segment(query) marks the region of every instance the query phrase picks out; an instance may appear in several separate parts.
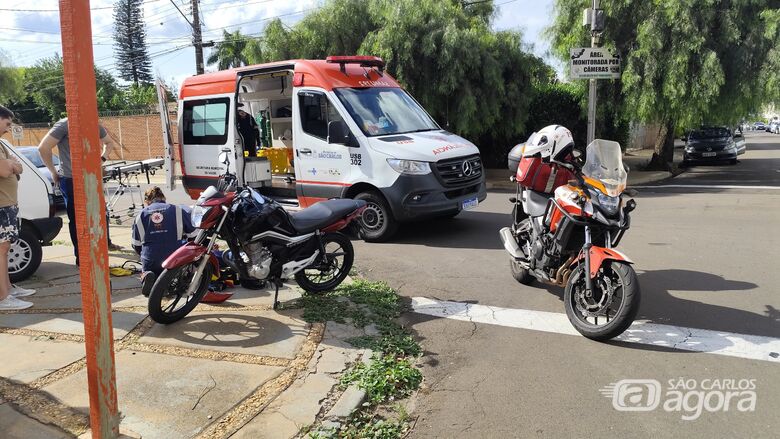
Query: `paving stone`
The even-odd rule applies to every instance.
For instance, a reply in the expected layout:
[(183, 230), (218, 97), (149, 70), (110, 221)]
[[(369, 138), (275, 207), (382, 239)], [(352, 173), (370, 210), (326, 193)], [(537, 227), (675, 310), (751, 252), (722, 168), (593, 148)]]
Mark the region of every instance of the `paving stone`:
[[(180, 357), (160, 354), (122, 351), (116, 354), (118, 399), (120, 411), (123, 417), (121, 425), (147, 439), (163, 439), (193, 437), (222, 414), (251, 393), (256, 388), (281, 373), (284, 368)], [(85, 369), (43, 389), (64, 403), (87, 414), (89, 405)]]
[[(246, 306), (273, 306), (274, 288), (268, 287), (258, 290), (252, 290), (240, 287), (236, 287), (225, 291), (234, 293), (232, 297), (226, 302)], [(278, 300), (281, 302), (287, 302), (301, 297), (301, 291), (295, 283), (291, 284), (287, 283), (280, 287)]]
[(347, 387), (347, 388), (335, 404), (326, 415), (326, 418), (332, 419), (345, 418), (351, 414), (353, 410), (360, 406), (365, 401), (366, 395), (365, 391), (360, 389), (354, 384)]
[[(67, 256), (62, 258), (50, 259), (44, 259), (34, 275), (36, 280), (49, 280), (58, 278), (78, 276), (78, 268), (75, 264), (75, 256)], [(76, 277), (76, 282), (79, 280)]]
[(127, 289), (137, 289), (141, 287), (140, 279), (138, 275), (131, 275), (127, 276), (111, 276), (111, 287), (112, 291)]
[[(9, 314), (3, 315), (0, 322), (0, 326), (4, 327), (35, 330), (53, 332), (67, 334), (84, 335), (83, 317), (81, 313), (49, 314), (23, 314)], [(119, 312), (112, 312), (113, 331), (114, 339), (119, 339), (123, 337), (141, 321), (147, 315), (141, 313)]]
[(306, 323), (300, 319), (300, 310), (294, 310), (281, 312), (271, 311), (250, 311), (227, 307), (224, 311), (216, 311), (194, 312), (178, 322), (168, 325), (154, 325), (139, 341), (143, 343), (151, 343), (256, 355), (286, 358), (294, 358), (307, 334)]
[(317, 373), (339, 373), (346, 369), (347, 364), (356, 360), (359, 354), (359, 350), (355, 349), (351, 350), (320, 346), (320, 358), (316, 365)]
[(141, 294), (141, 290), (140, 289), (114, 291), (111, 298), (112, 302), (112, 308), (139, 306), (145, 308), (148, 304), (148, 299)]
[(39, 295), (37, 294), (24, 299), (30, 301), (34, 304), (34, 309), (51, 309), (74, 308), (82, 308), (82, 295), (77, 293), (76, 294), (60, 295), (55, 296), (49, 295)]
[(43, 424), (20, 413), (7, 404), (0, 404), (0, 426), (2, 426), (2, 432), (0, 435), (4, 439), (50, 439), (71, 438), (72, 436), (58, 429), (48, 425)]
[(50, 373), (80, 359), (85, 356), (85, 349), (83, 343), (53, 340), (47, 338), (6, 334), (0, 334), (0, 358), (13, 358), (13, 361), (0, 361), (0, 376), (24, 383), (29, 383), (40, 377)]
[(232, 437), (237, 438), (289, 438), (295, 436), (301, 429), (313, 423), (320, 408), (320, 402), (325, 398), (337, 381), (326, 374), (311, 374), (296, 381), (281, 395), (276, 399), (261, 413), (248, 423)]
[[(81, 283), (56, 284), (52, 286), (47, 282), (46, 285), (41, 287), (37, 287), (30, 285), (29, 287), (35, 289), (36, 293), (35, 296), (31, 296), (30, 298), (37, 297), (49, 296), (53, 295), (74, 294), (81, 294)], [(28, 287), (27, 285), (24, 287)]]
[(357, 328), (350, 324), (343, 324), (332, 322), (327, 322), (321, 345), (344, 349), (354, 349), (352, 345), (345, 341), (350, 338), (364, 336), (365, 334), (362, 328)]

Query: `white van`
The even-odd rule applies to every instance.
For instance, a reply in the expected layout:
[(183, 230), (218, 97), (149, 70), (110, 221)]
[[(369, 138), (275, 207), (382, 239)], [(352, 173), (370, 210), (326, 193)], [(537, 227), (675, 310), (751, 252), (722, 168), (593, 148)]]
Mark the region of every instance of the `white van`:
[[(316, 60), (293, 60), (245, 67), (190, 77), (181, 84), (178, 105), (178, 133), (183, 185), (194, 200), (223, 173), (216, 157), (224, 148), (234, 152), (233, 165), (240, 181), (290, 207), (306, 207), (318, 201), (336, 197), (363, 199), (369, 203), (361, 218), (364, 239), (380, 242), (391, 237), (399, 222), (456, 215), (463, 210), (473, 208), (486, 198), (485, 178), (478, 148), (470, 142), (441, 128), (428, 114), (384, 69), (384, 62), (380, 58), (364, 56), (345, 56)], [(260, 123), (262, 147), (260, 157), (244, 154), (244, 140), (239, 133), (236, 108), (238, 104)], [(173, 189), (175, 180), (172, 144), (164, 89), (160, 86), (158, 93), (166, 145), (169, 188)]]
[(50, 244), (60, 231), (63, 225), (62, 218), (55, 216), (54, 190), (51, 184), (26, 157), (4, 140), (0, 139), (4, 146), (16, 156), (22, 164), (24, 169), (19, 181), (18, 194), (19, 217), (21, 222), (20, 239), (12, 245), (9, 251), (8, 262), (9, 276), (12, 282), (20, 282), (32, 276), (40, 265), (43, 256), (42, 247)]

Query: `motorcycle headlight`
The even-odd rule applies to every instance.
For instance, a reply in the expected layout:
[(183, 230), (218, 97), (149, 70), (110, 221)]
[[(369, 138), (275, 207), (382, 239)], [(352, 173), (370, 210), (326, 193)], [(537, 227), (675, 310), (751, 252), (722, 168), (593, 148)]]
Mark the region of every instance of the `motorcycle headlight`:
[(208, 207), (196, 206), (191, 210), (191, 220), (192, 226), (198, 228), (201, 224), (203, 219), (208, 212), (212, 208)]
[(387, 163), (397, 172), (401, 174), (412, 175), (425, 175), (431, 172), (430, 164), (428, 162), (409, 160), (395, 159), (387, 159)]
[(607, 214), (612, 215), (616, 213), (618, 209), (620, 202), (620, 197), (612, 197), (605, 195), (601, 193), (598, 193), (598, 201), (599, 205)]

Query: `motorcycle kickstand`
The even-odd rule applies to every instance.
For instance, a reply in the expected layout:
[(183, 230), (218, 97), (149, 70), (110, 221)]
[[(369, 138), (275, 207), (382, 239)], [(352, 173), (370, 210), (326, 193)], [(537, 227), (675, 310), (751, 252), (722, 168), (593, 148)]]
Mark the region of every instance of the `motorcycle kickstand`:
[(275, 291), (273, 305), (273, 310), (277, 310), (279, 304), (278, 299), (279, 289), (282, 283), (281, 279), (273, 279), (273, 283), (275, 287)]

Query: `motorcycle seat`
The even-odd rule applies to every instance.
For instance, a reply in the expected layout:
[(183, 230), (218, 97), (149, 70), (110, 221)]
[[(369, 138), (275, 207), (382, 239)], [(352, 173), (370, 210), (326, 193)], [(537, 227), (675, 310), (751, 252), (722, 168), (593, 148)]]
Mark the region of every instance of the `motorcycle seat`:
[(292, 225), (300, 234), (309, 233), (332, 224), (348, 215), (361, 207), (365, 206), (366, 202), (362, 200), (344, 199), (335, 199), (318, 202), (309, 207), (297, 212), (290, 213), (290, 219)]

